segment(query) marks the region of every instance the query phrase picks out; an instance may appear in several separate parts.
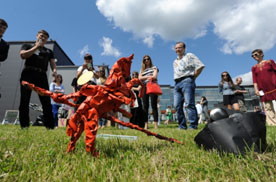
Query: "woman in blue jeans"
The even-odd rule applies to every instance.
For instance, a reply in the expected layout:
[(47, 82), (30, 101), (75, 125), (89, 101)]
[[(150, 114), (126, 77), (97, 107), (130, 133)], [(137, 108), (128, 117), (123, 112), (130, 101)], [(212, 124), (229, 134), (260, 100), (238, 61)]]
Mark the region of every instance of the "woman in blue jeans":
[[(62, 84), (63, 78), (62, 80), (62, 75), (58, 74), (55, 78), (53, 82), (50, 85), (50, 91), (56, 93), (63, 93), (64, 95), (64, 86)], [(59, 103), (54, 102), (53, 99), (51, 99), (52, 109), (55, 125), (57, 128), (58, 124), (58, 111), (61, 106), (61, 104)]]

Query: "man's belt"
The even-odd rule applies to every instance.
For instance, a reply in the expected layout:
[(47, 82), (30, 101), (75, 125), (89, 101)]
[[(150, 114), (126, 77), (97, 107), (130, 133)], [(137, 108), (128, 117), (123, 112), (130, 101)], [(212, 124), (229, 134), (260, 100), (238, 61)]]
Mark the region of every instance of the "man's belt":
[(24, 70), (25, 68), (25, 70), (36, 71), (37, 72), (46, 73), (46, 71), (45, 71), (40, 68), (35, 67), (31, 66), (25, 66)]
[(193, 80), (193, 76), (185, 76), (180, 78), (174, 79), (175, 83), (177, 83), (181, 82), (181, 81), (186, 79), (187, 78), (192, 78)]

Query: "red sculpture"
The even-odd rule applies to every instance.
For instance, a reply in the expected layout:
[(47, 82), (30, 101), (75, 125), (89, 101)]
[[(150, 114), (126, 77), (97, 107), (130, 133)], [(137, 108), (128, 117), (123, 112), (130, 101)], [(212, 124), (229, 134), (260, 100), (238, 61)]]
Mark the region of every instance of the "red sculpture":
[[(67, 104), (73, 107), (78, 107), (76, 111), (69, 121), (67, 128), (67, 135), (71, 137), (67, 152), (74, 151), (76, 143), (84, 130), (85, 132), (85, 143), (87, 152), (90, 152), (94, 156), (99, 156), (99, 154), (95, 148), (95, 141), (98, 128), (98, 119), (99, 117), (108, 119), (124, 126), (144, 132), (149, 136), (154, 136), (161, 139), (181, 144), (183, 143), (175, 139), (162, 136), (156, 133), (151, 132), (131, 123), (126, 123), (119, 120), (114, 116), (114, 112), (121, 112), (126, 117), (130, 118), (132, 114), (119, 107), (123, 104), (134, 106), (135, 96), (131, 89), (134, 84), (138, 84), (142, 86), (139, 96), (140, 98), (144, 92), (144, 84), (138, 79), (133, 79), (126, 83), (125, 78), (129, 78), (132, 60), (134, 56), (133, 54), (129, 57), (125, 57), (121, 58), (114, 64), (106, 81), (104, 86), (96, 85), (90, 85), (86, 84), (81, 87), (80, 91), (66, 95), (59, 93), (54, 93), (44, 89), (37, 87), (33, 84), (32, 84), (22, 80), (22, 85), (28, 86), (31, 89), (35, 90), (38, 94), (52, 97), (55, 102)], [(86, 96), (86, 99), (79, 106), (68, 100), (72, 99), (76, 99), (81, 96)]]

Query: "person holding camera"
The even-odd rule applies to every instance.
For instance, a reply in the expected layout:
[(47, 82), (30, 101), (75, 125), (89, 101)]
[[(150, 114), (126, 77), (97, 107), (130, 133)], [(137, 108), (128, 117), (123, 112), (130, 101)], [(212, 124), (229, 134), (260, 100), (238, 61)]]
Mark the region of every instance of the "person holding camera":
[[(91, 71), (93, 72), (93, 76), (88, 83), (89, 84), (93, 85), (97, 85), (97, 80), (99, 77), (96, 72), (93, 65), (93, 58), (91, 54), (88, 53), (84, 55), (84, 61), (83, 65), (78, 68), (77, 70), (77, 74), (76, 78), (78, 79), (81, 75), (87, 73), (85, 72)], [(78, 104), (82, 103), (85, 99), (86, 98), (85, 96), (81, 96), (81, 98), (80, 96), (76, 103)], [(77, 88), (77, 90), (80, 90), (81, 86), (82, 85), (78, 85)]]
[[(23, 44), (20, 53), (21, 58), (25, 60), (24, 68), (21, 74), (20, 82), (21, 87), (20, 88), (20, 94), (21, 92), (19, 111), (19, 117), (21, 128), (28, 128), (30, 119), (29, 116), (29, 106), (31, 94), (32, 90), (22, 85), (21, 81), (26, 81), (34, 84), (39, 87), (44, 89), (49, 90), (48, 78), (47, 75), (48, 63), (49, 63), (55, 78), (57, 74), (55, 61), (53, 51), (45, 47), (45, 45), (49, 37), (48, 32), (44, 30), (40, 30), (36, 36), (36, 41), (33, 45), (31, 44)], [(40, 96), (39, 94), (39, 98), (42, 105), (43, 111), (43, 115), (45, 119), (44, 125), (48, 129), (54, 129), (54, 121), (52, 111), (51, 101), (49, 96)]]
[(96, 72), (95, 71), (93, 64), (93, 58), (91, 54), (87, 53), (86, 55), (85, 53), (84, 60), (84, 64), (78, 68), (77, 73), (77, 79), (83, 74), (87, 72), (88, 71), (92, 71), (94, 74), (90, 81), (90, 84), (95, 85), (96, 85), (97, 80), (98, 76)]
[(256, 95), (260, 96), (261, 101), (264, 107), (265, 112), (266, 116), (266, 121), (268, 125), (276, 125), (276, 113), (273, 106), (273, 100), (276, 100), (276, 66), (275, 62), (271, 59), (269, 60), (265, 60), (263, 59), (264, 55), (262, 50), (260, 49), (256, 49), (252, 51), (252, 58), (256, 60), (257, 64), (252, 67), (252, 74), (255, 93)]

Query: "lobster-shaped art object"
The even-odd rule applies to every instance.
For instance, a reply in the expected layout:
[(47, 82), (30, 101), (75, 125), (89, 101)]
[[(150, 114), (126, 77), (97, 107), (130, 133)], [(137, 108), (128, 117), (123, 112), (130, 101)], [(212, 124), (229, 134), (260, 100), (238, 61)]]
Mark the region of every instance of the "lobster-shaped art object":
[[(126, 123), (117, 119), (114, 115), (115, 112), (119, 112), (123, 114), (123, 116), (130, 118), (132, 114), (119, 107), (124, 104), (133, 106), (136, 98), (132, 90), (131, 89), (135, 83), (143, 86), (138, 97), (142, 97), (144, 90), (144, 84), (137, 78), (133, 79), (128, 82), (125, 79), (129, 77), (132, 60), (134, 56), (133, 54), (129, 57), (123, 57), (116, 61), (111, 70), (108, 78), (103, 86), (99, 85), (94, 85), (84, 84), (79, 91), (66, 95), (59, 93), (54, 93), (44, 89), (37, 87), (33, 84), (23, 81), (22, 80), (22, 85), (26, 86), (35, 91), (40, 95), (49, 96), (56, 102), (66, 104), (73, 107), (77, 107), (76, 111), (71, 117), (67, 126), (67, 135), (71, 137), (67, 152), (74, 151), (76, 143), (80, 136), (85, 130), (85, 140), (86, 150), (94, 156), (99, 156), (99, 154), (95, 148), (95, 141), (98, 128), (98, 122), (99, 118), (104, 118), (124, 126), (144, 132), (149, 136), (154, 136), (160, 139), (181, 144), (183, 143), (173, 138), (169, 138), (147, 130), (131, 123)], [(75, 100), (81, 96), (86, 96), (86, 98), (79, 106), (69, 100), (71, 99)]]

